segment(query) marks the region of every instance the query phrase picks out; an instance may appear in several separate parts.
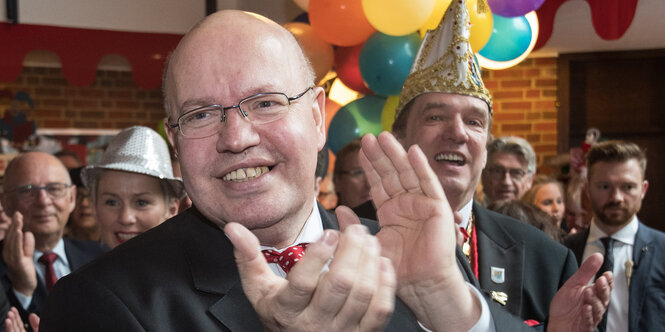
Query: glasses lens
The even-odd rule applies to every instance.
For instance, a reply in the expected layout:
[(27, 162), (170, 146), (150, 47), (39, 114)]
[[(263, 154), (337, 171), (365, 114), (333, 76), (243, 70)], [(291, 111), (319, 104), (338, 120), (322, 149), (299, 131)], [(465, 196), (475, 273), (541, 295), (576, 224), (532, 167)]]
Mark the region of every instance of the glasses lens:
[(218, 130), (221, 125), (221, 121), (222, 109), (218, 107), (206, 107), (187, 113), (179, 119), (179, 126), (183, 135), (189, 137), (204, 137), (214, 133)]
[(288, 111), (289, 101), (287, 96), (281, 93), (266, 93), (250, 97), (242, 101), (239, 106), (248, 116), (251, 121), (256, 124), (261, 124), (271, 122), (277, 120), (285, 115)]
[(67, 186), (66, 184), (60, 183), (53, 183), (51, 184), (47, 184), (45, 187), (46, 192), (47, 190), (48, 195), (54, 198), (59, 198), (63, 196), (64, 196)]

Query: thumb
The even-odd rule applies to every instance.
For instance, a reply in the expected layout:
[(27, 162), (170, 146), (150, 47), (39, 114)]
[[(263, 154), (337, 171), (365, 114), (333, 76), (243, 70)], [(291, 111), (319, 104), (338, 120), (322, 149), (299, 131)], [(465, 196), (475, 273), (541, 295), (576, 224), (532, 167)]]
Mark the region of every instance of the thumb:
[(34, 332), (38, 332), (39, 328), (40, 321), (40, 317), (37, 315), (33, 313), (32, 312), (29, 316), (29, 323)]
[(250, 300), (258, 298), (262, 291), (259, 286), (266, 283), (266, 278), (279, 278), (271, 271), (265, 258), (261, 252), (259, 241), (254, 234), (241, 224), (231, 222), (224, 227), (224, 231), (230, 240), (234, 247), (234, 254), (239, 273), (245, 292)]
[(563, 286), (583, 286), (587, 284), (595, 275), (598, 271), (602, 265), (603, 261), (603, 255), (599, 253), (595, 253), (588, 258), (580, 267), (576, 273), (575, 272)]
[(32, 258), (34, 253), (35, 247), (35, 240), (34, 236), (32, 232), (26, 232), (24, 233), (23, 246), (23, 252), (24, 256)]
[(349, 208), (345, 206), (340, 206), (335, 209), (335, 213), (337, 217), (341, 231), (343, 231), (349, 226), (355, 224), (360, 224), (360, 221), (357, 215)]

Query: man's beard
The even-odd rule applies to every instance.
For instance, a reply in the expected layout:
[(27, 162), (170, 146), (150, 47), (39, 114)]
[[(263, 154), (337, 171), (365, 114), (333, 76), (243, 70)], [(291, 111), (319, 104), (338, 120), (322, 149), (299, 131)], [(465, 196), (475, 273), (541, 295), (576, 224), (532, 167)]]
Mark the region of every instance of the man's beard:
[[(598, 218), (602, 223), (607, 225), (616, 226), (623, 225), (629, 222), (637, 211), (632, 211), (624, 205), (615, 203), (610, 203), (604, 205), (600, 211), (595, 211)], [(613, 211), (609, 212), (610, 213), (606, 212), (609, 208), (613, 208)], [(619, 210), (616, 209), (618, 206)]]

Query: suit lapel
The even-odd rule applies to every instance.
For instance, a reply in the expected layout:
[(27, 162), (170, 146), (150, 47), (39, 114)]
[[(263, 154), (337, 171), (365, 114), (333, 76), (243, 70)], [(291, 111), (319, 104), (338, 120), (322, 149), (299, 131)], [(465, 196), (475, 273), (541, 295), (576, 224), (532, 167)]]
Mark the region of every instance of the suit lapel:
[(475, 218), (478, 242), (478, 256), (479, 274), (478, 279), (483, 290), (505, 293), (507, 297), (505, 308), (512, 312), (521, 312), (521, 297), (523, 286), (523, 266), (525, 259), (524, 244), (515, 240), (500, 224), (492, 220), (487, 211), (474, 203), (473, 211)]
[(630, 280), (629, 295), (629, 331), (637, 331), (640, 316), (646, 295), (647, 287), (652, 263), (656, 248), (652, 243), (652, 239), (649, 228), (639, 222), (638, 230), (636, 234), (633, 250), (633, 258), (634, 264), (632, 276)]

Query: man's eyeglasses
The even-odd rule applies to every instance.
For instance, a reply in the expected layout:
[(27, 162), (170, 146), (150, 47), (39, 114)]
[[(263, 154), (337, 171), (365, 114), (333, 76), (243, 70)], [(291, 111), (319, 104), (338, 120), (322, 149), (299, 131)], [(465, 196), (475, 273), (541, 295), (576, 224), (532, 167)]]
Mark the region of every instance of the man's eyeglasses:
[(266, 124), (280, 119), (285, 116), (288, 112), (291, 102), (300, 98), (314, 87), (309, 87), (304, 91), (290, 98), (284, 93), (273, 92), (256, 94), (243, 99), (236, 105), (225, 107), (221, 105), (217, 104), (202, 106), (186, 112), (177, 118), (177, 123), (168, 125), (172, 128), (179, 128), (182, 135), (189, 138), (204, 138), (218, 133), (221, 129), (226, 118), (226, 111), (230, 109), (237, 108), (242, 116), (250, 121), (254, 124)]
[(55, 199), (61, 198), (65, 196), (68, 188), (72, 186), (72, 184), (60, 183), (50, 183), (43, 186), (29, 185), (18, 187), (7, 192), (9, 193), (13, 193), (18, 196), (19, 199), (34, 199), (39, 196), (40, 190), (45, 190), (46, 193), (50, 198)]
[(515, 168), (507, 169), (503, 167), (498, 166), (494, 166), (487, 169), (490, 176), (495, 179), (503, 179), (506, 173), (508, 173), (511, 179), (519, 181), (524, 178), (527, 174), (526, 170)]
[(364, 170), (361, 168), (356, 168), (346, 171), (341, 170), (335, 173), (342, 175), (349, 175), (349, 176), (354, 178), (362, 176), (366, 175), (365, 174)]

